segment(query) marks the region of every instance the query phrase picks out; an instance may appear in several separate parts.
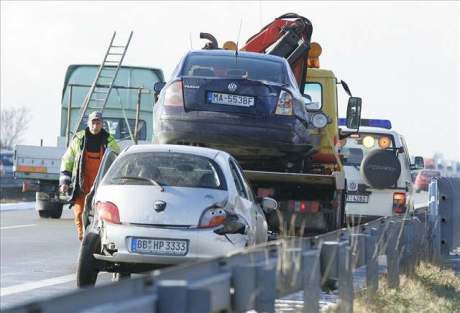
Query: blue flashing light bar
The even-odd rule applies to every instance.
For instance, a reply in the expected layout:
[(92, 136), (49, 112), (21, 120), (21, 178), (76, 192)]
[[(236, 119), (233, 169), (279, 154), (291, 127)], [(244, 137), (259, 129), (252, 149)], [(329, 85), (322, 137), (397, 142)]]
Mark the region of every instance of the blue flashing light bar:
[[(360, 126), (365, 126), (382, 128), (387, 129), (392, 129), (392, 125), (390, 120), (376, 119), (361, 119), (360, 124)], [(339, 118), (339, 126), (346, 126), (346, 119), (344, 118)]]

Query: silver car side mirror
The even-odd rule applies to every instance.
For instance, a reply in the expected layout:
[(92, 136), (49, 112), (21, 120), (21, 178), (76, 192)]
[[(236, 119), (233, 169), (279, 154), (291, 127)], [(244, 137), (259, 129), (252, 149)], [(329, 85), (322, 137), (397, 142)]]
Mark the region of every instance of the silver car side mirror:
[(261, 202), (261, 205), (264, 212), (268, 214), (274, 211), (278, 208), (278, 205), (277, 201), (269, 197), (264, 197)]

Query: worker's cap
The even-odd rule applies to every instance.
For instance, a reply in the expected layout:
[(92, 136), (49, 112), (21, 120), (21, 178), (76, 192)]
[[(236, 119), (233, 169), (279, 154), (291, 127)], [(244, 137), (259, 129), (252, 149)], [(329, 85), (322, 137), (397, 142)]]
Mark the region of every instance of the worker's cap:
[(102, 112), (98, 111), (93, 111), (95, 112), (90, 113), (88, 117), (88, 121), (90, 122), (94, 120), (102, 120)]

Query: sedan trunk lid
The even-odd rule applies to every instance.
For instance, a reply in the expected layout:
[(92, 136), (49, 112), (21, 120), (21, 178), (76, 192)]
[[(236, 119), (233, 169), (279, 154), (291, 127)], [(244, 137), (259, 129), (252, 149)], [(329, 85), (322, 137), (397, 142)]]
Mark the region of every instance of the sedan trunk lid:
[[(208, 78), (197, 78), (183, 77), (184, 107), (186, 111), (205, 111), (250, 114), (259, 117), (270, 116), (275, 109), (281, 89), (282, 84), (237, 78), (238, 79)], [(230, 96), (234, 100), (235, 104), (229, 104), (215, 103), (215, 97), (218, 93), (226, 97)], [(252, 106), (251, 99), (255, 100)]]
[[(226, 191), (214, 189), (164, 186), (164, 191), (162, 192), (160, 187), (156, 186), (142, 185), (106, 185), (99, 188), (96, 195), (96, 201), (109, 201), (113, 203), (118, 207), (121, 223), (126, 223), (165, 226), (189, 226), (196, 227), (204, 210), (216, 203), (225, 203), (228, 195)], [(155, 201), (165, 202), (164, 210), (155, 210)]]

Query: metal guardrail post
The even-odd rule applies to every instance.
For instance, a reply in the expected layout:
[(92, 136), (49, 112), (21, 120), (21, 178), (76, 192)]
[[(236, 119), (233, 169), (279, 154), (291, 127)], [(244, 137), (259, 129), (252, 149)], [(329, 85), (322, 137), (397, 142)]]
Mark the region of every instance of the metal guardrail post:
[(418, 244), (415, 249), (417, 258), (416, 259), (416, 266), (419, 266), (421, 261), (423, 260), (427, 260), (428, 250), (428, 239), (425, 226), (427, 222), (427, 220), (425, 217), (422, 221), (416, 220), (415, 223), (416, 238), (419, 238), (419, 241), (416, 241)]
[(376, 241), (377, 255), (384, 255), (386, 254), (386, 250), (387, 242), (386, 240), (389, 227), (389, 220), (387, 219), (381, 221), (379, 226), (376, 231), (375, 235), (376, 237)]
[(206, 289), (198, 289), (200, 288), (194, 289), (193, 288), (188, 291), (187, 298), (188, 296), (187, 307), (187, 313), (212, 313), (211, 298), (211, 292)]
[(345, 313), (353, 313), (353, 281), (352, 277), (353, 273), (351, 253), (351, 248), (349, 247), (348, 242), (340, 242), (338, 245), (338, 283), (339, 291), (338, 312)]
[(276, 285), (276, 273), (274, 265), (259, 264), (256, 269), (256, 282), (257, 290), (255, 302), (255, 311), (260, 312), (275, 313), (275, 301), (277, 294)]
[(234, 293), (232, 301), (232, 306), (235, 312), (243, 312), (248, 311), (254, 308), (255, 299), (256, 295), (256, 269), (254, 265), (242, 265), (238, 266), (234, 266), (232, 269), (232, 285), (234, 289)]
[(365, 265), (365, 261), (366, 257), (365, 252), (366, 242), (368, 235), (363, 233), (354, 233), (356, 234), (351, 234), (350, 239), (350, 244), (352, 259), (352, 269), (355, 269)]
[(388, 286), (393, 289), (398, 288), (400, 283), (399, 278), (400, 269), (399, 264), (399, 248), (398, 250), (399, 242), (399, 235), (401, 222), (399, 222), (396, 220), (392, 220), (389, 224), (387, 231), (386, 242), (387, 246), (386, 247), (387, 265), (388, 273), (387, 277), (388, 281)]
[(187, 313), (187, 282), (184, 280), (163, 280), (158, 282), (158, 293), (159, 299), (157, 308), (160, 313)]
[(460, 245), (460, 178), (450, 177), (437, 178), (438, 194), (438, 202), (439, 206), (438, 208), (440, 227), (440, 234), (441, 254), (443, 258), (448, 258), (453, 249), (457, 249)]
[(402, 232), (400, 234), (400, 248), (401, 246), (400, 255), (400, 270), (402, 273), (409, 274), (412, 272), (413, 256), (413, 247), (414, 243), (412, 221), (410, 218), (402, 218), (401, 221)]
[(372, 298), (376, 293), (378, 289), (378, 261), (379, 251), (376, 238), (377, 233), (377, 229), (371, 228), (368, 232), (368, 236), (366, 240), (366, 244), (365, 253), (367, 267), (366, 270), (366, 282), (367, 294), (368, 298)]
[(308, 313), (315, 313), (319, 312), (320, 306), (319, 308), (320, 292), (320, 254), (318, 249), (303, 252), (302, 257), (302, 269), (303, 283), (304, 293), (303, 291), (304, 299), (304, 308), (303, 312)]
[(276, 271), (274, 264), (258, 263), (259, 264), (242, 265), (234, 266), (232, 269), (232, 283), (234, 290), (232, 305), (234, 312), (245, 312), (254, 309), (258, 312), (274, 312), (275, 308), (275, 300), (277, 295), (276, 284)]
[(335, 279), (336, 282), (338, 278), (338, 241), (324, 241), (322, 244), (320, 254), (320, 259), (321, 281), (321, 285), (324, 286), (332, 283)]

